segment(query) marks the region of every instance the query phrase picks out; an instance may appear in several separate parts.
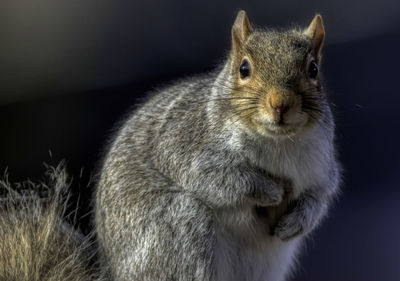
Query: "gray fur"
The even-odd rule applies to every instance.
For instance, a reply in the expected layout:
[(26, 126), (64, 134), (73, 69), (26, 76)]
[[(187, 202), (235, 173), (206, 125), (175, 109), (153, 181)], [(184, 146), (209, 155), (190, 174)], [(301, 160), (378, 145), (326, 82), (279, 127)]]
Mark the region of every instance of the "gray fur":
[[(237, 116), (229, 98), (232, 91), (235, 72), (233, 57), (229, 56), (221, 71), (203, 77), (195, 77), (177, 83), (160, 91), (133, 113), (119, 131), (110, 147), (101, 171), (96, 194), (95, 219), (97, 233), (104, 264), (110, 265), (112, 277), (117, 281), (128, 280), (259, 280), (282, 281), (288, 276), (303, 238), (314, 229), (325, 215), (339, 184), (339, 171), (333, 143), (334, 122), (324, 93), (319, 85), (309, 91), (318, 96), (316, 111), (307, 113), (314, 122), (301, 132), (285, 137), (263, 136), (250, 128)], [(265, 87), (278, 86), (282, 89), (303, 75), (304, 59), (311, 47), (308, 39), (300, 32), (255, 31), (246, 42), (247, 51), (252, 53), (256, 68), (262, 70)]]

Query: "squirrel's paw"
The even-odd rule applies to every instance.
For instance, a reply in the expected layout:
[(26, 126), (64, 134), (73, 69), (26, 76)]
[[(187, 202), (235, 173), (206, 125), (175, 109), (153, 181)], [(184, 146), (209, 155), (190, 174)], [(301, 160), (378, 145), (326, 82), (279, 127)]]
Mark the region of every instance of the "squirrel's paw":
[(304, 233), (306, 228), (304, 222), (302, 218), (298, 213), (294, 212), (293, 212), (282, 217), (274, 229), (272, 234), (278, 236), (281, 240), (286, 241), (291, 239)]
[(280, 204), (284, 198), (286, 193), (285, 189), (282, 185), (278, 183), (273, 180), (267, 179), (259, 179), (253, 191), (251, 192), (250, 197), (254, 203), (259, 206), (264, 207), (271, 206), (275, 206)]
[(291, 238), (309, 233), (310, 231), (314, 229), (326, 212), (326, 204), (322, 201), (318, 200), (315, 195), (311, 194), (306, 194), (296, 201), (292, 202), (292, 207), (289, 207), (289, 212), (281, 217), (274, 229), (273, 228), (272, 234), (277, 236), (284, 241), (291, 239)]
[[(319, 208), (316, 205), (314, 209), (311, 208), (307, 209), (300, 208), (296, 208), (291, 212), (285, 215), (279, 220), (277, 224), (273, 230), (272, 235), (278, 236), (281, 240), (285, 241), (289, 240), (294, 237), (306, 234), (312, 231), (318, 223), (321, 218), (323, 214), (323, 209)], [(314, 211), (319, 210), (316, 212)]]

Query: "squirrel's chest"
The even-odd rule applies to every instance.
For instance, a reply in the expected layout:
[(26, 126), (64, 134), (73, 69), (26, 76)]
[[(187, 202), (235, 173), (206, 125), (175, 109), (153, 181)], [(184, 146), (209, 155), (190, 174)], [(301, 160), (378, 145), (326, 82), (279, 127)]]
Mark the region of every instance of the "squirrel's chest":
[(295, 144), (291, 145), (281, 146), (277, 145), (271, 146), (266, 145), (258, 147), (249, 152), (249, 159), (251, 163), (265, 170), (274, 175), (281, 176), (290, 179), (292, 182), (295, 196), (302, 192), (303, 190), (312, 186), (323, 185), (328, 180), (329, 162), (329, 143), (321, 142), (317, 144), (301, 145), (296, 146)]

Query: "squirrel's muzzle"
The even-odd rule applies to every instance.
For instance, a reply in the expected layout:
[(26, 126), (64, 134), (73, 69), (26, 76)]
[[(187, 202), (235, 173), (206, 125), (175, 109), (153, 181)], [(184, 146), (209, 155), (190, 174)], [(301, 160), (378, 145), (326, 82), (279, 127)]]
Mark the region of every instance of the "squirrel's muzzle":
[(292, 98), (290, 94), (279, 91), (275, 89), (271, 89), (273, 90), (268, 91), (266, 99), (266, 107), (267, 111), (273, 120), (279, 123), (283, 121), (283, 118), (285, 114), (289, 111), (293, 104)]

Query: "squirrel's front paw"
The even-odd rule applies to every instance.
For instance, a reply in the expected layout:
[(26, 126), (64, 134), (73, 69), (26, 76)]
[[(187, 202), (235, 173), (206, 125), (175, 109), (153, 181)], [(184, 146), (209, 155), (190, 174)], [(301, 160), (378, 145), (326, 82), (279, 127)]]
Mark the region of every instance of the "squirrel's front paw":
[(275, 206), (280, 204), (284, 198), (285, 192), (285, 191), (282, 187), (276, 186), (269, 186), (269, 187), (261, 191), (258, 200), (256, 200), (257, 205), (264, 207), (271, 206)]
[(306, 227), (302, 218), (296, 213), (292, 213), (285, 215), (280, 219), (278, 223), (273, 230), (272, 236), (273, 235), (274, 235), (278, 236), (281, 240), (286, 241), (302, 234), (305, 232)]
[(281, 239), (285, 241), (297, 236), (303, 235), (308, 233), (314, 229), (326, 212), (326, 204), (322, 201), (318, 200), (315, 196), (304, 194), (300, 199), (296, 201), (288, 208), (288, 212), (279, 219), (276, 225), (273, 229), (272, 234), (277, 236)]
[(280, 204), (284, 198), (287, 192), (286, 188), (282, 183), (268, 178), (263, 178), (261, 177), (257, 179), (255, 186), (250, 195), (250, 197), (255, 204), (262, 207), (275, 206)]

